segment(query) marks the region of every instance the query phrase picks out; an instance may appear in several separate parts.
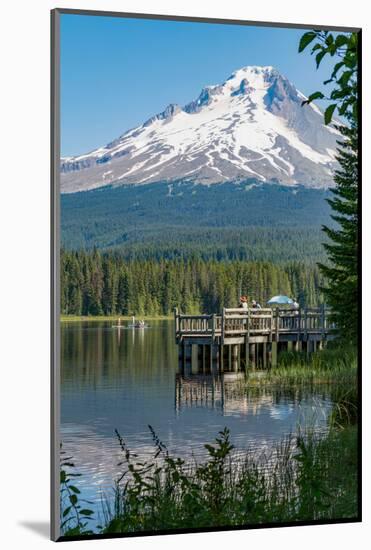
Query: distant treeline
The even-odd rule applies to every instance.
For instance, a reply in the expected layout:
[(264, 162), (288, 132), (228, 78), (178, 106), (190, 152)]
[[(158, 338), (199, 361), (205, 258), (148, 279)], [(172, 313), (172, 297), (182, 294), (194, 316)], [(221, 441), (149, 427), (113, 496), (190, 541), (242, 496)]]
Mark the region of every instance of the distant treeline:
[(320, 291), (323, 281), (316, 266), (309, 266), (301, 262), (292, 262), (285, 264), (274, 264), (269, 262), (223, 261), (207, 261), (196, 258), (189, 260), (141, 260), (129, 261), (117, 253), (102, 253), (96, 250), (90, 252), (61, 250), (61, 313), (75, 315), (170, 315), (175, 306), (188, 313), (203, 313), (218, 312), (224, 307), (233, 307), (238, 305), (238, 297), (240, 293), (246, 294), (252, 299), (258, 300), (262, 305), (275, 294), (286, 294), (297, 299), (302, 306), (313, 306), (321, 301)]

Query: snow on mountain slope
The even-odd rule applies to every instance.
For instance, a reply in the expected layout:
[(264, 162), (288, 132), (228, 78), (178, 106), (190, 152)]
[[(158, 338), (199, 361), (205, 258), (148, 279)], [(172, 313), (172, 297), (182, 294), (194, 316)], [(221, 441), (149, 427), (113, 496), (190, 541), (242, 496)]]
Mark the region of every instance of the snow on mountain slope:
[(329, 187), (332, 183), (332, 172), (336, 165), (335, 156), (336, 141), (340, 134), (332, 127), (324, 125), (322, 111), (315, 105), (301, 106), (304, 95), (273, 67), (250, 67), (236, 70), (223, 84), (205, 87), (197, 99), (182, 107), (172, 103), (161, 113), (152, 117), (142, 125), (128, 131), (109, 144), (87, 154), (61, 159), (61, 190), (68, 193), (92, 189), (108, 185), (133, 183), (137, 184), (184, 179), (206, 184), (252, 178), (265, 182), (275, 182), (289, 185), (302, 184), (311, 187)]

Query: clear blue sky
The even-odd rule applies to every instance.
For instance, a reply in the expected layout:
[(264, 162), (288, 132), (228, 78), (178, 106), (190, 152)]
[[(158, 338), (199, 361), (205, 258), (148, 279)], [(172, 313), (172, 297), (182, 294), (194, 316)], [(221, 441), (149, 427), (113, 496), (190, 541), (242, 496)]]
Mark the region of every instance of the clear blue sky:
[(222, 83), (234, 70), (247, 65), (273, 65), (290, 79), (303, 93), (308, 94), (322, 87), (322, 82), (328, 77), (330, 70), (328, 61), (316, 71), (313, 57), (307, 52), (297, 54), (299, 40), (304, 31), (300, 29), (270, 28), (216, 24), (116, 18), (97, 16), (62, 14), (61, 19), (61, 151), (63, 156), (81, 154), (103, 145), (162, 110), (171, 102), (183, 105), (196, 98), (204, 85)]

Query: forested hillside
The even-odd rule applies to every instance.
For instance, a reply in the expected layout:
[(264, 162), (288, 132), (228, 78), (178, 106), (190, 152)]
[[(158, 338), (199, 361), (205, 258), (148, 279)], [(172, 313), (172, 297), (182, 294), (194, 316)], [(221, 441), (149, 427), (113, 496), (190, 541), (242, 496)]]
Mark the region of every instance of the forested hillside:
[(61, 251), (61, 313), (76, 315), (170, 315), (175, 306), (188, 313), (202, 313), (219, 312), (222, 307), (233, 307), (238, 305), (238, 296), (242, 292), (264, 304), (273, 294), (282, 293), (296, 298), (302, 306), (318, 304), (321, 300), (319, 288), (323, 282), (316, 266), (309, 266), (301, 262), (291, 262), (284, 264), (275, 264), (270, 262), (206, 261), (196, 257), (191, 260), (142, 260), (128, 261), (116, 253), (103, 253), (96, 250), (90, 252), (80, 251)]
[(132, 185), (61, 196), (62, 243), (65, 249), (94, 249), (118, 251), (128, 260), (137, 259), (189, 259), (195, 255), (205, 260), (253, 260), (277, 262), (296, 260), (314, 262), (324, 258), (322, 224), (330, 223), (329, 207), (326, 201), (328, 191), (299, 187), (287, 187), (274, 184), (256, 184), (252, 180), (211, 186), (182, 182), (172, 184), (160, 183), (138, 186)]

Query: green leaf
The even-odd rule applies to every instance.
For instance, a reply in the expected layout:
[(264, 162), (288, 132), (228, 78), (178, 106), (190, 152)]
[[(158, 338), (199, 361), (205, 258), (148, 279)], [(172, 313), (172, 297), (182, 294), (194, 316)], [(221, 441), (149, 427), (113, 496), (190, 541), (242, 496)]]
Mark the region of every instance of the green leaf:
[(302, 106), (306, 104), (308, 104), (317, 99), (323, 99), (324, 97), (323, 93), (319, 91), (312, 93), (308, 98), (307, 100), (302, 101)]
[(333, 45), (334, 39), (332, 34), (329, 34), (326, 38), (325, 42), (326, 44), (326, 45), (330, 46), (332, 43)]
[(71, 496), (70, 494), (69, 499), (72, 505), (75, 505), (76, 504), (78, 500), (76, 495), (74, 494), (72, 495)]
[(306, 33), (301, 37), (299, 45), (299, 50), (298, 48), (299, 53), (303, 51), (314, 39), (317, 35), (316, 31), (310, 31)]
[(336, 48), (339, 48), (343, 46), (349, 42), (349, 38), (345, 35), (338, 35), (335, 40), (335, 44)]
[(63, 517), (66, 517), (70, 511), (72, 507), (70, 506), (68, 506), (63, 512)]
[(71, 490), (75, 493), (79, 494), (81, 491), (76, 487), (72, 485), (69, 485), (70, 490)]
[(334, 111), (336, 109), (336, 105), (335, 103), (330, 105), (326, 108), (324, 115), (325, 124), (327, 125), (328, 124), (331, 122)]
[(316, 50), (321, 49), (323, 48), (322, 44), (321, 44), (318, 43), (314, 45), (311, 51), (311, 54), (313, 54)]
[(80, 515), (87, 516), (88, 516), (94, 513), (92, 510), (87, 509), (84, 509), (80, 510)]
[(316, 56), (316, 62), (317, 70), (323, 58), (326, 54), (327, 53), (326, 50), (321, 50)]
[(333, 79), (336, 75), (340, 68), (344, 65), (344, 61), (339, 61), (341, 62), (336, 63), (334, 67), (333, 71), (331, 75), (331, 79)]
[(349, 80), (353, 74), (353, 71), (351, 70), (347, 70), (349, 71), (344, 71), (343, 73), (337, 82), (339, 83), (341, 87), (343, 87), (347, 85)]

